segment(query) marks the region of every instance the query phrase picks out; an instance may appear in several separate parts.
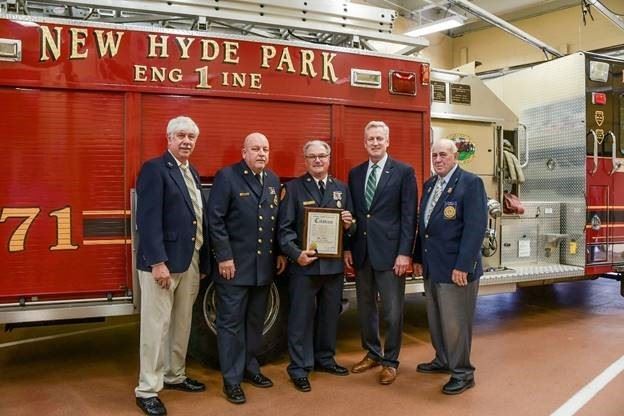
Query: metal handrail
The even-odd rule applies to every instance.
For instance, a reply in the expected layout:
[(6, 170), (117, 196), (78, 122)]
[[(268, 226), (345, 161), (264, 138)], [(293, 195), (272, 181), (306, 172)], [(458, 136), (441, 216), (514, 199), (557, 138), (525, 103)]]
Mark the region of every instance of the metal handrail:
[(598, 168), (598, 139), (597, 135), (593, 129), (590, 129), (586, 136), (586, 137), (590, 135), (590, 133), (593, 137), (593, 144), (594, 142), (593, 151), (593, 157), (594, 167), (590, 173), (591, 175), (595, 174)]
[(617, 160), (617, 149), (616, 138), (615, 134), (611, 131), (608, 131), (605, 136), (605, 141), (610, 135), (612, 138), (612, 169), (608, 175), (612, 175), (622, 166), (622, 162)]
[(523, 127), (525, 132), (525, 162), (520, 164), (521, 169), (522, 168), (526, 168), (524, 167), (528, 166), (529, 160), (529, 150), (528, 131), (527, 127), (525, 124), (519, 123), (519, 126)]

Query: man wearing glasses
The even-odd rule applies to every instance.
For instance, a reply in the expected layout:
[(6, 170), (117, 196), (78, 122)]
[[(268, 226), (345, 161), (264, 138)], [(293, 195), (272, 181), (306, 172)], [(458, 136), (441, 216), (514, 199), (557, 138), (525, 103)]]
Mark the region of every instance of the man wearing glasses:
[(309, 207), (342, 209), (340, 215), (345, 239), (356, 229), (351, 213), (352, 205), (347, 185), (328, 175), (331, 149), (325, 141), (313, 140), (305, 144), (303, 150), (307, 173), (287, 183), (283, 192), (278, 219), (279, 224), (278, 239), (282, 252), (286, 254), (291, 262), (288, 267), (290, 308), (288, 323), (288, 347), (291, 361), (287, 369), (296, 389), (307, 393), (311, 388), (308, 376), (313, 369), (339, 376), (348, 376), (348, 370), (336, 363), (334, 358), (336, 342), (337, 324), (340, 312), (343, 283), (344, 266), (341, 258), (319, 258), (314, 247), (306, 247), (304, 240), (304, 227), (305, 209)]

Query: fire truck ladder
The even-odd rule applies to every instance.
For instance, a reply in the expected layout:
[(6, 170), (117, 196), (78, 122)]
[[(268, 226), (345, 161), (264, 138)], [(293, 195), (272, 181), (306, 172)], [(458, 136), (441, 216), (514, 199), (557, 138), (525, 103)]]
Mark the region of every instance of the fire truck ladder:
[(341, 1), (329, 0), (177, 0), (164, 1), (156, 0), (75, 0), (55, 1), (0, 0), (0, 12), (59, 18), (68, 18), (99, 22), (146, 25), (178, 29), (209, 31), (219, 33), (250, 35), (269, 39), (298, 40), (307, 42), (369, 50), (376, 50), (375, 41), (404, 45), (398, 54), (410, 55), (430, 45), (425, 38), (391, 34), (397, 14), (394, 10)]

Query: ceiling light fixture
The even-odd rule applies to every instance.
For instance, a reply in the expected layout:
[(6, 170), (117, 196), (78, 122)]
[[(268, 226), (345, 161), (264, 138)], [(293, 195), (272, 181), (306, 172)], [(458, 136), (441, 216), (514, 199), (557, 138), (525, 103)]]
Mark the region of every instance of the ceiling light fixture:
[(447, 30), (461, 26), (464, 24), (464, 19), (460, 16), (456, 15), (442, 19), (420, 26), (415, 29), (405, 33), (406, 36), (415, 37), (424, 36), (430, 34)]

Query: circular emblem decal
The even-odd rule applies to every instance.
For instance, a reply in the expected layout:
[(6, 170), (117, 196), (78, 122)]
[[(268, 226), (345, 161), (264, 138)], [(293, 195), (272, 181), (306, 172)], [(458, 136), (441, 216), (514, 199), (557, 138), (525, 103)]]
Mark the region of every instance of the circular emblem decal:
[(455, 206), (449, 205), (445, 207), (443, 212), (446, 219), (455, 219), (456, 215), (456, 210)]
[(476, 148), (475, 144), (471, 141), (470, 137), (461, 133), (457, 133), (450, 136), (449, 139), (453, 141), (456, 145), (458, 149), (458, 158), (459, 162), (463, 165), (468, 163), (472, 160), (476, 153)]

